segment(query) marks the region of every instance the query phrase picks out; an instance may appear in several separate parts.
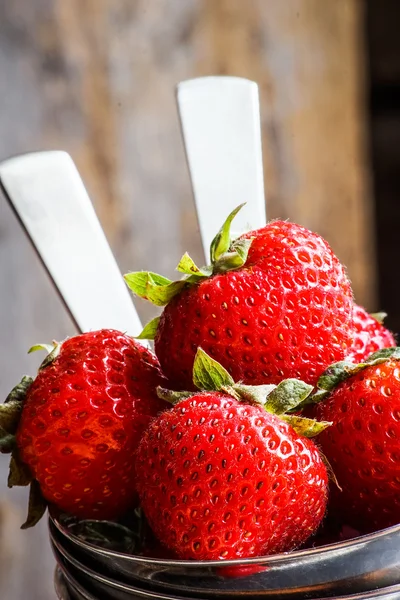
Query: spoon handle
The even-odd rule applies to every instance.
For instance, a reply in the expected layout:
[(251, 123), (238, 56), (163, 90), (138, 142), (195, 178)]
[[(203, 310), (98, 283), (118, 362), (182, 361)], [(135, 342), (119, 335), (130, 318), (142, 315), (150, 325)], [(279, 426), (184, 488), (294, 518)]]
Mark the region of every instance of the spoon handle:
[(15, 157), (0, 163), (0, 183), (4, 193), (14, 210), (62, 298), (78, 330), (87, 331), (110, 327), (136, 336), (141, 330), (141, 323), (130, 296), (75, 164), (67, 153), (59, 151), (33, 153)]
[(195, 79), (181, 82), (177, 87), (177, 100), (186, 152), (205, 255), (208, 263), (208, 250), (212, 240), (227, 216), (235, 207), (244, 202), (248, 203), (236, 217), (233, 223), (234, 234), (239, 234), (249, 229), (263, 226), (266, 221), (263, 174), (260, 117), (258, 87), (255, 82), (236, 77), (216, 76)]

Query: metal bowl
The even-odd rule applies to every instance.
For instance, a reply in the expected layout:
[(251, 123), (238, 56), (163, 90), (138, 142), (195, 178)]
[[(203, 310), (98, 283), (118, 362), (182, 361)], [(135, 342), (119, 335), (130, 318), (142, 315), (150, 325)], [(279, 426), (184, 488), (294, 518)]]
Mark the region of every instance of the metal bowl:
[(242, 598), (247, 597), (304, 599), (338, 597), (387, 587), (400, 584), (400, 525), (344, 542), (278, 555), (242, 560), (212, 561), (188, 561), (150, 558), (126, 554), (98, 547), (79, 538), (68, 528), (62, 525), (54, 512), (50, 517), (50, 531), (54, 533), (60, 546), (84, 566), (89, 565), (92, 570), (131, 585), (177, 595), (208, 598)]
[[(57, 565), (54, 578), (55, 588), (58, 600), (99, 600), (84, 590), (76, 580), (64, 569)], [(104, 597), (102, 600), (106, 600)]]
[[(65, 558), (53, 545), (53, 551), (63, 578), (68, 584), (71, 594), (79, 600), (197, 600), (189, 597), (166, 595), (144, 590), (108, 579), (82, 566), (73, 557)], [(400, 585), (395, 585), (362, 593), (343, 596), (320, 597), (315, 600), (400, 600)], [(66, 596), (61, 596), (61, 600), (67, 600)], [(280, 597), (278, 593), (276, 598)], [(307, 595), (302, 597), (306, 599)]]
[(54, 576), (54, 585), (56, 594), (58, 600), (71, 600), (71, 597), (69, 593), (65, 579), (60, 569), (57, 565)]
[(86, 599), (85, 593), (90, 600), (130, 600), (134, 599), (141, 600), (199, 600), (194, 598), (162, 594), (150, 590), (146, 590), (110, 579), (80, 564), (77, 560), (70, 556), (68, 556), (66, 552), (60, 553), (53, 541), (52, 544), (52, 549), (58, 565), (73, 592), (78, 591), (78, 599), (82, 596)]

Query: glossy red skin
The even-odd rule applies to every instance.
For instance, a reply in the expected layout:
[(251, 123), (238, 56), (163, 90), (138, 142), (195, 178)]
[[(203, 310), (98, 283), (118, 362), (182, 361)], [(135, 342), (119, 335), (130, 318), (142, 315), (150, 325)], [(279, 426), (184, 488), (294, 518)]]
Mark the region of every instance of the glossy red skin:
[(155, 339), (155, 351), (165, 374), (177, 389), (193, 389), (192, 370), (196, 350), (199, 346), (225, 367), (236, 381), (240, 380), (248, 384), (276, 383), (285, 378), (294, 376), (314, 385), (319, 376), (330, 363), (343, 359), (348, 352), (352, 341), (352, 292), (343, 267), (322, 238), (297, 225), (284, 222), (273, 222), (262, 229), (246, 235), (254, 237), (245, 268), (212, 277), (174, 297), (163, 311)]
[(165, 384), (155, 356), (126, 335), (113, 330), (102, 330), (77, 336), (63, 342), (59, 356), (39, 373), (27, 394), (17, 434), (17, 442), (23, 461), (28, 464), (46, 499), (61, 509), (78, 517), (108, 519), (118, 517), (137, 501), (136, 484), (133, 472), (133, 456), (143, 432), (152, 417), (167, 406), (155, 396), (156, 385)]
[(182, 558), (208, 560), (250, 557), (290, 550), (301, 544), (316, 530), (324, 515), (327, 498), (327, 472), (313, 441), (299, 436), (288, 424), (259, 407), (246, 405), (220, 393), (203, 393), (184, 400), (152, 421), (139, 444), (136, 463), (138, 487), (142, 507), (151, 527), (161, 542)]
[(354, 331), (353, 343), (348, 358), (355, 363), (360, 363), (367, 359), (371, 354), (383, 348), (392, 347), (396, 346), (396, 342), (391, 332), (374, 318), (361, 306), (354, 305), (353, 313)]
[(343, 492), (332, 486), (330, 512), (348, 525), (364, 533), (384, 528), (400, 523), (400, 361), (390, 360), (380, 365), (368, 367), (339, 385), (326, 401), (317, 406), (317, 417), (335, 422), (333, 426), (324, 431), (318, 438), (318, 442), (331, 464)]

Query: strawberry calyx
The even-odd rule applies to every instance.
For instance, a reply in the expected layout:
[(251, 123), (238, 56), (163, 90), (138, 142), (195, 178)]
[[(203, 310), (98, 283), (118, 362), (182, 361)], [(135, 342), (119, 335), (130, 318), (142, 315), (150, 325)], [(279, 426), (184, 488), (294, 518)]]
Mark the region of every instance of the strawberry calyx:
[(38, 344), (33, 346), (28, 350), (28, 354), (38, 351), (43, 350), (47, 351), (47, 355), (42, 362), (39, 368), (39, 371), (43, 369), (50, 364), (56, 359), (60, 352), (62, 344), (54, 341), (50, 344)]
[(16, 444), (15, 440), (15, 436), (18, 426), (23, 405), (26, 395), (26, 393), (33, 381), (32, 377), (24, 376), (21, 381), (11, 391), (2, 405), (0, 405), (0, 453), (11, 453), (14, 449)]
[(317, 391), (313, 394), (309, 396), (304, 400), (303, 405), (310, 404), (315, 404), (326, 398), (342, 382), (363, 370), (369, 367), (381, 364), (389, 360), (400, 360), (400, 347), (392, 347), (390, 348), (384, 348), (377, 351), (370, 355), (368, 359), (361, 363), (355, 364), (345, 360), (333, 364), (328, 367), (320, 377), (317, 383)]
[[(175, 269), (184, 276), (180, 280), (173, 281), (153, 272), (135, 272), (127, 273), (124, 277), (126, 283), (134, 295), (141, 297), (160, 307), (166, 305), (185, 288), (198, 284), (200, 281), (218, 274), (241, 268), (245, 265), (253, 238), (240, 238), (232, 241), (231, 234), (231, 225), (234, 217), (245, 204), (241, 204), (232, 211), (211, 243), (210, 252), (210, 265), (199, 268), (186, 252)], [(159, 318), (155, 318), (147, 324), (137, 339), (155, 339)]]
[(0, 405), (0, 453), (11, 454), (8, 479), (8, 487), (21, 486), (30, 486), (30, 491), (28, 513), (27, 519), (20, 529), (26, 529), (36, 524), (42, 517), (46, 509), (46, 502), (42, 496), (38, 482), (34, 480), (28, 466), (21, 460), (16, 442), (16, 434), (27, 391), (33, 382), (32, 377), (24, 376), (20, 382), (11, 391), (2, 405)]
[[(231, 396), (240, 402), (261, 406), (268, 412), (274, 414), (291, 425), (296, 432), (305, 437), (314, 437), (333, 423), (330, 422), (320, 422), (291, 413), (306, 402), (314, 387), (298, 379), (287, 379), (276, 385), (269, 385), (249, 386), (235, 381), (224, 367), (207, 354), (204, 350), (198, 347), (193, 366), (193, 382), (200, 391), (212, 391), (221, 392)], [(179, 392), (157, 387), (157, 393), (160, 398), (174, 404), (186, 398), (197, 395), (199, 392)]]
[(388, 316), (386, 312), (378, 312), (374, 313), (370, 313), (369, 316), (376, 320), (380, 325), (383, 325), (385, 320), (387, 317)]
[[(47, 507), (47, 503), (42, 495), (39, 484), (33, 477), (29, 468), (21, 459), (16, 441), (16, 436), (21, 415), (28, 391), (34, 380), (28, 376), (24, 376), (21, 380), (11, 391), (0, 408), (0, 454), (11, 454), (8, 479), (8, 487), (21, 486), (30, 486), (28, 513), (27, 519), (20, 529), (26, 529), (35, 525), (42, 517)], [(52, 345), (44, 344), (39, 344), (30, 348), (29, 353), (39, 350), (46, 350), (48, 353), (38, 369), (43, 369), (51, 363), (58, 355), (61, 345), (53, 341)]]

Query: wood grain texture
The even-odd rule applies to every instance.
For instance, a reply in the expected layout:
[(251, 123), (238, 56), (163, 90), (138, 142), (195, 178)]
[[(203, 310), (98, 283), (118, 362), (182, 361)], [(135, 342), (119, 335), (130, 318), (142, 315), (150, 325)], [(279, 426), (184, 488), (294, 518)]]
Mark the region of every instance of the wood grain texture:
[[(202, 75), (231, 74), (257, 80), (260, 84), (268, 216), (290, 218), (323, 233), (348, 266), (358, 300), (374, 308), (374, 242), (372, 234), (364, 125), (362, 18), (362, 1), (280, 0), (81, 0), (0, 0), (0, 159), (30, 150), (60, 148), (69, 151), (80, 169), (122, 271), (153, 268), (170, 276), (184, 249), (200, 260), (202, 252), (174, 100), (174, 86), (178, 81)], [(8, 206), (0, 198), (0, 331), (3, 349), (0, 355), (0, 392), (3, 397), (23, 372), (34, 373), (39, 358), (27, 357), (26, 350), (33, 342), (65, 337), (74, 333), (62, 306)], [(51, 600), (52, 563), (44, 525), (30, 533), (20, 533), (16, 526), (25, 516), (25, 492), (9, 492), (0, 484), (1, 513), (0, 530), (0, 598), (24, 599), (23, 587), (28, 588), (30, 600)], [(154, 315), (154, 309), (143, 302), (136, 303), (143, 320)], [(6, 459), (0, 461), (0, 478), (5, 481)]]

